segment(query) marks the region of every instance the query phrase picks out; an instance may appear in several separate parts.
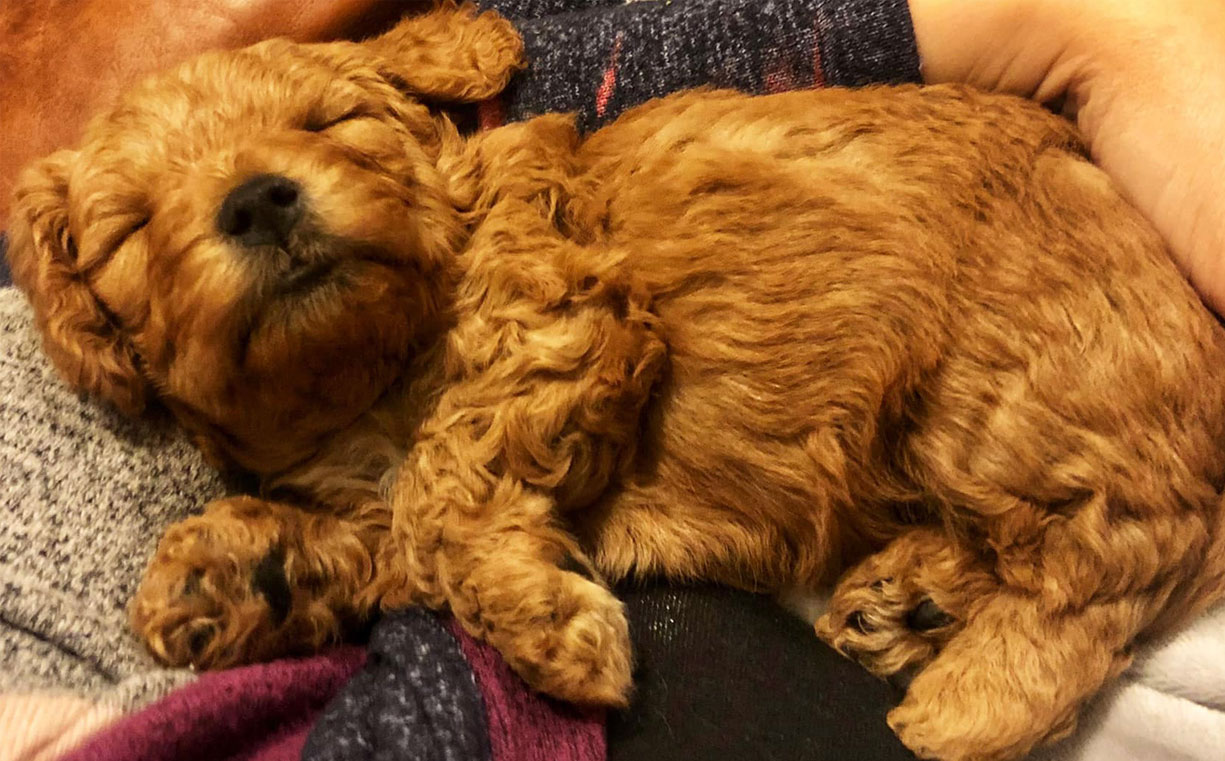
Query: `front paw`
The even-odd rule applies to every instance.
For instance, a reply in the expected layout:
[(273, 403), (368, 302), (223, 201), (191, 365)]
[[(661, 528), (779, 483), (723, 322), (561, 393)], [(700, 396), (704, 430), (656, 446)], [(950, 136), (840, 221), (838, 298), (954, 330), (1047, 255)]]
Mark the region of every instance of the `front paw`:
[(163, 538), (130, 607), (130, 621), (157, 660), (172, 666), (217, 669), (294, 654), (308, 653), (341, 638), (344, 624), (317, 578), (304, 571), (301, 548), (287, 538), (283, 522), (270, 514), (272, 508), (248, 497), (214, 503), (205, 513), (172, 526)]
[(935, 530), (920, 527), (904, 534), (845, 573), (836, 586), (825, 614), (816, 623), (816, 634), (845, 656), (855, 659), (878, 677), (906, 679), (929, 663), (966, 624), (976, 606), (989, 599), (999, 584), (981, 561), (947, 535)]
[(585, 706), (626, 707), (632, 687), (632, 649), (623, 605), (607, 588), (576, 573), (554, 569), (542, 582), (539, 592), (514, 599), (496, 590), (482, 592), (470, 598), (479, 601), (472, 615), (460, 618), (474, 633), (486, 639), (500, 651), (507, 662), (533, 689), (565, 701)]
[(827, 611), (815, 624), (815, 631), (820, 638), (840, 653), (856, 661), (877, 676), (887, 678), (916, 671), (931, 660), (942, 645), (959, 629), (960, 623), (913, 585), (889, 576), (867, 580), (850, 573), (836, 588)]
[[(130, 606), (131, 625), (157, 659), (170, 666), (217, 669), (260, 660), (277, 649), (271, 641), (288, 613), (289, 600), (283, 565), (283, 554), (273, 548), (231, 548), (201, 516), (172, 527), (162, 541)], [(257, 578), (269, 589), (266, 596), (258, 586)]]

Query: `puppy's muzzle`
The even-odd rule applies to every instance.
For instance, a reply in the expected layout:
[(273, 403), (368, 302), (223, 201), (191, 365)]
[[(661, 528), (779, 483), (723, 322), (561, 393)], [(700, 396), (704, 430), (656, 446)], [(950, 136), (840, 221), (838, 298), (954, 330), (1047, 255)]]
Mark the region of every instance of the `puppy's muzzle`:
[(304, 206), (301, 189), (297, 183), (281, 175), (261, 174), (247, 180), (230, 192), (223, 201), (215, 223), (219, 232), (248, 248), (273, 245), (286, 247), (290, 234), (303, 217)]

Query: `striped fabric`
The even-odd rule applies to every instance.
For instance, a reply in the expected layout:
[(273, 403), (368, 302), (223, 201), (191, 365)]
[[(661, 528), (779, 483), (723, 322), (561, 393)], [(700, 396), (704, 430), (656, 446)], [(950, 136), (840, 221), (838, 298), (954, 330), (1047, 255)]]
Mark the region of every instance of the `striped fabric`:
[[(906, 0), (664, 0), (604, 6), (587, 0), (487, 0), (482, 4), (518, 21), (531, 65), (495, 108), (510, 122), (547, 112), (576, 112), (581, 127), (591, 129), (613, 120), (626, 109), (662, 95), (708, 84), (757, 94), (812, 87), (919, 81), (919, 64)], [(572, 10), (536, 18), (535, 14), (544, 8), (554, 10), (565, 4)], [(497, 121), (484, 118), (483, 127)]]

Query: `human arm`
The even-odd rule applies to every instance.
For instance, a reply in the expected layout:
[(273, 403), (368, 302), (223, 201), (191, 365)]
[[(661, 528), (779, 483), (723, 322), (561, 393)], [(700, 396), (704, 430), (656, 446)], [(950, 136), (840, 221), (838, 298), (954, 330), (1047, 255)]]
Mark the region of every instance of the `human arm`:
[(1225, 6), (1215, 0), (1079, 0), (909, 0), (925, 80), (929, 82), (963, 82), (988, 90), (1009, 92), (1062, 106), (1084, 133), (1093, 157), (1165, 237), (1177, 263), (1213, 310), (1225, 314), (1225, 194), (1220, 193), (1220, 178), (1225, 176)]

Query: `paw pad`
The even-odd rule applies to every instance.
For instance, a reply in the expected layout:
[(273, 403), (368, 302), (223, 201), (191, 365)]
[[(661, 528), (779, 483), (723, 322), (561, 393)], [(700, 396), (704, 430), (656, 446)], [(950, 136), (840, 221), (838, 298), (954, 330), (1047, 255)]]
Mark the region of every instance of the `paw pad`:
[(288, 616), (292, 603), (292, 594), (285, 572), (285, 553), (281, 547), (275, 546), (261, 559), (252, 572), (251, 585), (253, 591), (263, 596), (271, 611), (274, 624), (280, 626)]
[(929, 598), (924, 597), (919, 604), (906, 613), (905, 620), (907, 627), (918, 632), (928, 632), (945, 627), (953, 623), (955, 619), (937, 605)]

